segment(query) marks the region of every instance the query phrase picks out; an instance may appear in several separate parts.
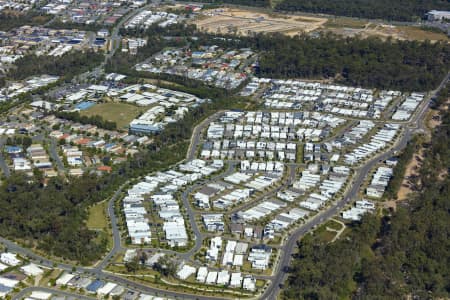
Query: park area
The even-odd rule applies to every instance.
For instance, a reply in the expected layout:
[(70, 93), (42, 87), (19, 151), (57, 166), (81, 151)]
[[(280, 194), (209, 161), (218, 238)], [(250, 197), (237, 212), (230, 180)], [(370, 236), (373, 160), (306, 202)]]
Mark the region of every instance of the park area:
[(92, 116), (99, 115), (105, 120), (113, 122), (116, 122), (118, 129), (127, 129), (130, 122), (134, 119), (139, 115), (147, 110), (145, 107), (139, 107), (131, 104), (110, 102), (108, 103), (101, 103), (93, 106), (86, 110), (81, 111), (80, 114), (83, 116)]
[(98, 203), (91, 206), (88, 211), (88, 218), (86, 222), (86, 225), (88, 229), (98, 232), (98, 241), (100, 241), (105, 238), (110, 249), (113, 245), (111, 229), (108, 220), (107, 211), (107, 207), (108, 201), (104, 201), (99, 203)]

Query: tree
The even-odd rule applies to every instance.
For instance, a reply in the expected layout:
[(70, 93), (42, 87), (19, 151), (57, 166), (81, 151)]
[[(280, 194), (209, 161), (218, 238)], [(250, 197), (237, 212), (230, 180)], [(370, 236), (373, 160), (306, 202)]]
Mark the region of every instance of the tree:
[(160, 273), (162, 275), (167, 277), (169, 276), (173, 276), (176, 274), (177, 266), (176, 262), (166, 255), (160, 257), (157, 262), (153, 265), (153, 269)]
[(139, 261), (139, 257), (135, 256), (131, 261), (125, 263), (125, 266), (128, 272), (136, 273), (135, 272), (140, 269)]

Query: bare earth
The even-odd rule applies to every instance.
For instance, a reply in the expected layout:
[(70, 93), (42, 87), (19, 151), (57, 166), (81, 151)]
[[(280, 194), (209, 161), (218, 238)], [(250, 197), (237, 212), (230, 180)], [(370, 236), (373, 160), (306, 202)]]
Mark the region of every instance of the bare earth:
[(389, 37), (399, 40), (429, 40), (433, 42), (441, 40), (444, 41), (448, 41), (448, 37), (444, 34), (426, 31), (417, 27), (397, 26), (381, 24), (376, 24), (368, 23), (362, 28), (348, 27), (344, 26), (340, 28), (331, 28), (327, 29), (327, 30), (339, 35), (347, 36), (351, 37), (355, 36), (359, 36), (363, 38), (366, 38), (370, 36), (376, 36), (380, 38), (385, 39)]
[(303, 32), (309, 32), (317, 29), (327, 22), (327, 18), (323, 18), (304, 16), (292, 16), (280, 14), (269, 14), (248, 10), (232, 8), (218, 8), (220, 9), (205, 10), (200, 17), (192, 22), (201, 30), (213, 33), (236, 33), (242, 35), (247, 35), (257, 33), (279, 32), (291, 36), (299, 34)]
[(419, 173), (417, 173), (421, 165), (420, 161), (423, 159), (423, 149), (421, 149), (418, 154), (414, 154), (413, 158), (412, 159), (409, 163), (406, 169), (403, 181), (401, 186), (398, 192), (397, 197), (398, 201), (406, 200), (409, 193), (413, 192), (410, 188), (410, 184), (408, 178), (407, 180), (408, 177), (417, 175)]
[(201, 11), (199, 15), (195, 19), (190, 22), (196, 25), (198, 29), (209, 33), (230, 34), (236, 34), (245, 36), (260, 33), (271, 33), (278, 32), (286, 35), (293, 36), (303, 33), (316, 32), (330, 32), (347, 37), (359, 36), (363, 38), (374, 36), (384, 39), (389, 37), (400, 40), (422, 40), (439, 41), (437, 40), (449, 41), (448, 37), (444, 34), (422, 30), (421, 28), (408, 26), (396, 26), (342, 17), (330, 18), (308, 15), (292, 15), (276, 13), (267, 13), (256, 10), (226, 7), (212, 9)]

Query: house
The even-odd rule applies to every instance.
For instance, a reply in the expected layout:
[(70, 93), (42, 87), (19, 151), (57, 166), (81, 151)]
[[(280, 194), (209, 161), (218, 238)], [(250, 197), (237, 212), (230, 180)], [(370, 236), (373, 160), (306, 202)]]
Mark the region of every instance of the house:
[(95, 280), (86, 287), (87, 292), (90, 293), (94, 294), (97, 293), (98, 290), (106, 284), (104, 282), (99, 280)]
[(207, 186), (202, 187), (197, 193), (194, 194), (194, 198), (197, 202), (196, 201), (197, 205), (201, 208), (208, 208), (210, 207), (209, 202), (211, 198), (219, 193), (220, 191), (218, 188)]
[(196, 273), (196, 268), (188, 265), (183, 265), (177, 273), (177, 275), (181, 280), (185, 280), (190, 276)]
[(32, 263), (29, 264), (20, 268), (27, 276), (36, 276), (41, 275), (45, 272), (43, 270), (36, 265)]
[(243, 281), (242, 274), (240, 273), (232, 273), (231, 276), (229, 287), (234, 288), (240, 288), (242, 284), (242, 279)]
[(450, 11), (444, 11), (430, 10), (426, 15), (428, 20), (431, 21), (437, 21), (450, 20)]
[(42, 300), (46, 300), (51, 298), (52, 294), (47, 292), (39, 291), (33, 291), (30, 296), (31, 299)]
[(254, 292), (256, 289), (256, 280), (253, 276), (249, 275), (248, 275), (244, 277), (243, 282), (243, 286), (242, 286), (244, 290), (246, 290)]
[(222, 247), (222, 238), (220, 237), (214, 237), (213, 239), (212, 237), (210, 244), (210, 248), (207, 250), (206, 259), (212, 261), (217, 261), (219, 257), (219, 253)]
[(22, 261), (17, 258), (17, 254), (6, 252), (8, 253), (2, 253), (0, 256), (0, 261), (10, 266), (18, 266), (21, 262)]
[(224, 231), (224, 227), (223, 214), (205, 214), (207, 215), (202, 215), (203, 222), (206, 229), (211, 232)]
[(243, 232), (244, 228), (242, 224), (239, 224), (234, 223), (230, 224), (230, 230), (232, 234), (235, 234), (240, 236)]
[(206, 284), (215, 284), (217, 280), (218, 274), (218, 272), (212, 271), (208, 273), (206, 280)]
[(117, 284), (110, 282), (109, 282), (97, 290), (97, 294), (100, 296), (105, 296), (110, 294), (117, 286)]
[(230, 273), (228, 271), (224, 270), (223, 270), (218, 273), (217, 282), (215, 282), (219, 285), (228, 285), (228, 284), (230, 280)]
[(184, 223), (183, 219), (182, 222), (164, 222), (163, 226), (164, 232), (165, 230), (166, 239), (168, 240), (171, 247), (175, 247), (176, 246), (181, 247), (186, 246), (188, 242), (188, 238), (186, 230)]
[(271, 247), (270, 247), (263, 244), (256, 246), (252, 247), (252, 248), (248, 257), (248, 259), (252, 264), (252, 268), (260, 270), (264, 270), (268, 268), (272, 251)]
[(69, 281), (70, 281), (76, 276), (74, 275), (69, 273), (65, 273), (59, 277), (56, 281), (56, 285), (61, 286), (67, 285)]
[(197, 281), (203, 283), (205, 282), (208, 274), (208, 270), (207, 267), (200, 267), (198, 270), (196, 278)]

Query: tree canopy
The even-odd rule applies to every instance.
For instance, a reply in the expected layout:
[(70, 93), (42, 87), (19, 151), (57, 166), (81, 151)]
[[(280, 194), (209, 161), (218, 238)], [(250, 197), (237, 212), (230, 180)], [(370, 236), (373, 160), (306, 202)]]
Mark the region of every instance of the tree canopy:
[(291, 11), (301, 11), (315, 13), (320, 13), (360, 18), (381, 19), (401, 21), (413, 21), (424, 17), (427, 12), (431, 10), (450, 10), (450, 2), (446, 0), (358, 0), (284, 0), (276, 5), (276, 10)]
[(35, 11), (31, 11), (26, 13), (8, 12), (4, 12), (0, 13), (0, 31), (8, 31), (12, 29), (26, 25), (34, 26), (43, 25), (51, 20), (52, 16), (41, 13)]
[(446, 111), (442, 119), (442, 124), (435, 129), (430, 145), (424, 154), (423, 164), (420, 170), (418, 192), (414, 193), (406, 203), (398, 206), (396, 211), (386, 214), (383, 218), (373, 215), (367, 215), (360, 222), (353, 225), (348, 233), (332, 244), (322, 242), (313, 236), (307, 236), (298, 243), (299, 250), (294, 259), (287, 284), (288, 286), (283, 293), (284, 299), (387, 299), (411, 297), (418, 299), (441, 299), (450, 297), (450, 208), (450, 179), (448, 173), (450, 169), (450, 113)]
[(362, 39), (358, 38), (351, 38), (341, 39), (331, 35), (324, 35), (319, 38), (315, 38), (307, 36), (287, 37), (280, 35), (274, 35), (270, 37), (264, 36), (258, 36), (255, 43), (261, 52), (259, 75), (263, 77), (288, 78), (335, 78), (339, 82), (347, 85), (386, 89), (393, 89), (407, 91), (425, 91), (435, 89), (447, 73), (450, 62), (450, 45), (446, 43), (440, 43), (382, 40), (375, 38)]
[(26, 55), (15, 62), (15, 67), (8, 72), (8, 79), (21, 80), (31, 76), (45, 74), (60, 76), (67, 80), (71, 80), (74, 76), (90, 70), (101, 63), (103, 59), (103, 54), (101, 53), (90, 51), (83, 52), (79, 51), (72, 51), (56, 58), (52, 56), (37, 56), (33, 54)]

